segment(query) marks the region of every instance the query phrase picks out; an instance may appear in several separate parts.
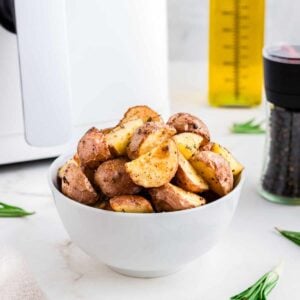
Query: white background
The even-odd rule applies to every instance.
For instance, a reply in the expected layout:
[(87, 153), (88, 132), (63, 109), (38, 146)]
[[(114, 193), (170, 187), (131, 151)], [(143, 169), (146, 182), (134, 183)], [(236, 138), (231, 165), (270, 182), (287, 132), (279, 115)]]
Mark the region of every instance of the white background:
[[(209, 0), (168, 0), (169, 24), (170, 60), (205, 60), (207, 57), (208, 43)], [(265, 31), (267, 44), (275, 44), (283, 42), (296, 44), (300, 44), (300, 19), (299, 15), (300, 9), (300, 0), (266, 0), (266, 27)], [(249, 0), (253, 2), (258, 0)]]

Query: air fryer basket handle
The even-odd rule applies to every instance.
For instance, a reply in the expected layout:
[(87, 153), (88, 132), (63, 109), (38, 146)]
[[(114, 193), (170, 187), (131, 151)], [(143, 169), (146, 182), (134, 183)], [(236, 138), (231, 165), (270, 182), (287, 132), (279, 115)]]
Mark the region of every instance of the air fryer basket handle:
[(33, 146), (52, 146), (65, 143), (69, 139), (71, 132), (70, 78), (69, 73), (65, 4), (65, 0), (15, 0), (15, 9), (18, 45), (21, 81), (25, 134), (26, 141)]

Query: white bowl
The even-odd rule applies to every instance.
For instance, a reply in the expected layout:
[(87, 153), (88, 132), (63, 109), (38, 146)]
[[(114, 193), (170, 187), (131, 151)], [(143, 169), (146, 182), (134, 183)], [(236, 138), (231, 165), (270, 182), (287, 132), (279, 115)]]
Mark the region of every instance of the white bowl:
[(62, 155), (51, 164), (49, 175), (49, 182), (60, 217), (72, 241), (94, 259), (107, 265), (114, 270), (125, 275), (137, 277), (160, 277), (175, 272), (187, 264), (198, 258), (212, 248), (218, 241), (230, 223), (237, 205), (243, 181), (242, 175), (233, 191), (215, 202), (196, 208), (174, 212), (145, 214), (118, 213), (99, 209), (80, 204), (63, 195), (59, 190), (57, 184), (57, 169), (69, 159), (71, 155)]

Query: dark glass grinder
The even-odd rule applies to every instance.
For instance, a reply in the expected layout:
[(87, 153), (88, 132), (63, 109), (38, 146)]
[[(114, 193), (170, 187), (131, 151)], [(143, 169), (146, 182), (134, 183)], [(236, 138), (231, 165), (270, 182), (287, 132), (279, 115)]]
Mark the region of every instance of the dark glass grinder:
[(265, 158), (260, 190), (261, 195), (265, 198), (271, 201), (286, 204), (300, 204), (300, 46), (277, 46), (264, 48), (264, 75), (268, 117), (268, 128), (266, 145), (265, 150)]

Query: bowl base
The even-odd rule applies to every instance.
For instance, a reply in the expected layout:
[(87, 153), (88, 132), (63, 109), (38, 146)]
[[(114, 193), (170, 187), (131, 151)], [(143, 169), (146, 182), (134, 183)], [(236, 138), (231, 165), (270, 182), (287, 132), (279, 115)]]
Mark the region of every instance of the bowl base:
[(165, 276), (170, 275), (177, 272), (181, 270), (181, 267), (173, 269), (162, 270), (148, 271), (141, 271), (125, 269), (115, 267), (111, 266), (108, 265), (109, 268), (118, 273), (123, 275), (131, 277), (144, 278), (152, 278), (161, 277)]

